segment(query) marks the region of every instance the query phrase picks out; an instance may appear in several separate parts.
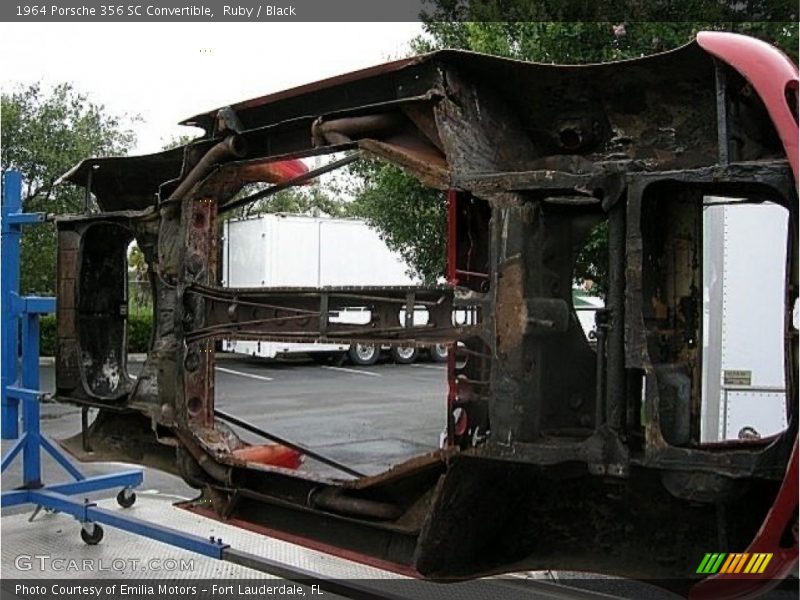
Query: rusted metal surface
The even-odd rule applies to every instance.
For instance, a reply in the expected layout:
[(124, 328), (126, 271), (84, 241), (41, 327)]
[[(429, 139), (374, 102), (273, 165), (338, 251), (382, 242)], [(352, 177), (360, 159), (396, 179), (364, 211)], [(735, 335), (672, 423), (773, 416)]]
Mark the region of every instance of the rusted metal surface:
[[(466, 577), (514, 568), (592, 570), (633, 577), (673, 578), (679, 588), (694, 576), (691, 562), (725, 537), (731, 550), (748, 547), (766, 514), (775, 515), (772, 531), (793, 549), (779, 563), (783, 569), (798, 555), (790, 530), (798, 499), (781, 486), (797, 434), (797, 334), (788, 328), (798, 289), (796, 144), (797, 126), (761, 87), (774, 86), (741, 61), (728, 64), (724, 50), (739, 39), (704, 34), (699, 44), (639, 60), (577, 67), (532, 64), (448, 50), (384, 65), (198, 115), (187, 121), (205, 128), (207, 135), (178, 150), (137, 158), (87, 160), (64, 177), (86, 186), (89, 172), (102, 213), (59, 222), (58, 352), (57, 399), (102, 409), (86, 440), (106, 453), (169, 466), (208, 494), (219, 514), (437, 577)], [(449, 344), (446, 450), (408, 461), (378, 476), (337, 480), (247, 461), (248, 446), (214, 416), (214, 340), (220, 337), (269, 340)], [(447, 285), (415, 288), (223, 288), (216, 283), (218, 213), (314, 177), (295, 158), (354, 149), (397, 165), (430, 186), (450, 192)], [(790, 213), (786, 308), (786, 363), (788, 430), (772, 439), (713, 445), (699, 444), (702, 302), (697, 283), (700, 274), (702, 197), (717, 194), (779, 203)], [(124, 250), (135, 237), (150, 266), (156, 317), (151, 348), (140, 379), (130, 380), (125, 367)], [(601, 334), (593, 345), (584, 336), (572, 303), (575, 258), (594, 228), (608, 224), (608, 300)], [(758, 42), (742, 41), (742, 47), (762, 54), (764, 69), (796, 82), (798, 73)], [(369, 320), (363, 325), (336, 324), (329, 313), (349, 307), (364, 307)], [(428, 324), (419, 327), (399, 318), (400, 310), (413, 306), (428, 309)], [(145, 424), (126, 438), (116, 424), (133, 413)], [(273, 187), (241, 199), (243, 184), (268, 181)], [(780, 492), (781, 510), (769, 509)]]
[(178, 201), (194, 186), (209, 173), (212, 168), (220, 162), (228, 158), (240, 158), (246, 155), (246, 145), (242, 138), (235, 136), (229, 136), (211, 148), (203, 157), (181, 181), (180, 183), (165, 201), (165, 203)]
[[(201, 325), (194, 327), (186, 336), (187, 343), (222, 336), (231, 339), (267, 339), (279, 341), (352, 341), (368, 343), (388, 343), (412, 340), (431, 343), (446, 342), (465, 333), (470, 327), (455, 327), (450, 323), (453, 307), (453, 290), (449, 288), (387, 287), (342, 287), (334, 289), (300, 288), (221, 288), (193, 285), (185, 289), (184, 298), (191, 302), (201, 298), (207, 308)], [(362, 324), (336, 323), (328, 319), (328, 312), (368, 306), (367, 321)], [(409, 304), (427, 312), (426, 325), (407, 326), (399, 313)], [(409, 303), (409, 294), (414, 295)]]

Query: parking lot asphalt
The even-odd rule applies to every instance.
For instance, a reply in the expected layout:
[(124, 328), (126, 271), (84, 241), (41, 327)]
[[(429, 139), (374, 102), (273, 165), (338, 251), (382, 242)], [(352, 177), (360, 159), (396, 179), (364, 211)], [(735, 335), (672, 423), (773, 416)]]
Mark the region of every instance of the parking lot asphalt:
[[(377, 364), (369, 367), (318, 365), (309, 361), (268, 361), (259, 359), (239, 357), (218, 362), (216, 372), (216, 406), (258, 427), (308, 447), (365, 474), (378, 473), (410, 457), (435, 449), (445, 425), (445, 401), (446, 391), (445, 368), (441, 364), (422, 362), (413, 365)], [(53, 440), (69, 437), (80, 431), (80, 408), (46, 402), (42, 407), (42, 431)], [(143, 488), (182, 497), (192, 497), (197, 494), (178, 477), (147, 468)], [(65, 481), (68, 476), (48, 457), (43, 460), (43, 481), (51, 483)], [(119, 463), (82, 463), (78, 465), (86, 475), (109, 473), (123, 468)], [(3, 489), (9, 489), (21, 484), (20, 457), (2, 477)], [(54, 391), (54, 373), (52, 365), (40, 366), (41, 387), (45, 391)], [(301, 468), (320, 474), (335, 475), (336, 471), (316, 461), (307, 459)], [(246, 432), (239, 432), (243, 439), (261, 444), (260, 439)], [(128, 369), (135, 375), (142, 364), (131, 363)], [(3, 440), (3, 454), (14, 443)]]

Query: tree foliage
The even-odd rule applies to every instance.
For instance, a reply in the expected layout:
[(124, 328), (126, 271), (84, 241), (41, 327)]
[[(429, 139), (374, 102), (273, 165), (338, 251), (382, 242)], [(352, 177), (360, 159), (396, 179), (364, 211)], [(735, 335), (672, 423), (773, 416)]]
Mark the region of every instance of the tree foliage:
[(442, 192), (431, 190), (393, 165), (387, 165), (371, 159), (356, 164), (353, 171), (358, 175), (354, 201), (349, 208), (351, 214), (360, 217), (377, 229), (387, 246), (399, 253), (412, 269), (413, 273), (426, 283), (433, 283), (443, 274), (446, 237), (446, 206)]
[(144, 254), (137, 244), (133, 242), (128, 251), (128, 275), (129, 297), (129, 311), (132, 313), (152, 313), (152, 293), (149, 275), (149, 267)]
[(673, 49), (691, 41), (700, 30), (722, 30), (739, 32), (761, 38), (778, 46), (795, 60), (797, 60), (798, 28), (796, 23), (763, 22), (713, 22), (691, 21), (667, 22), (628, 22), (621, 20), (617, 22), (476, 22), (432, 21), (424, 24), (424, 34), (411, 41), (412, 50), (419, 53), (445, 48), (462, 49), (533, 62), (568, 64), (605, 62), (639, 57)]
[[(136, 117), (110, 115), (103, 106), (92, 103), (69, 83), (61, 83), (46, 91), (39, 83), (2, 94), (0, 110), (2, 114), (2, 171), (17, 170), (23, 174), (23, 207), (25, 211), (59, 214), (83, 211), (84, 193), (71, 185), (56, 185), (58, 178), (86, 157), (124, 155), (135, 144), (135, 136), (130, 127)], [(53, 294), (55, 286), (56, 243), (54, 226), (50, 223), (25, 228), (21, 245), (21, 289), (23, 293)]]
[[(290, 213), (336, 217), (346, 216), (347, 210), (345, 203), (336, 195), (336, 191), (328, 191), (316, 182), (310, 185), (288, 188), (268, 197), (230, 212), (230, 216), (237, 217), (249, 217), (257, 214), (274, 213)], [(267, 189), (268, 185), (257, 185), (246, 188), (241, 194), (246, 195), (252, 194), (261, 189)]]
[[(756, 36), (779, 46), (796, 61), (798, 40), (798, 23), (783, 23), (766, 20), (758, 22), (724, 21), (730, 14), (721, 8), (714, 13), (704, 3), (684, 0), (672, 4), (676, 17), (682, 19), (696, 14), (702, 21), (656, 21), (648, 3), (640, 5), (637, 19), (622, 14), (614, 15), (606, 2), (598, 2), (594, 7), (598, 15), (617, 16), (618, 20), (598, 19), (593, 22), (571, 22), (561, 3), (548, 0), (536, 3), (525, 1), (467, 3), (456, 0), (432, 0), (433, 9), (423, 20), (423, 34), (410, 42), (411, 50), (417, 54), (447, 48), (468, 50), (534, 62), (569, 64), (600, 62), (632, 58), (669, 50), (691, 41), (700, 30), (729, 30)], [(426, 280), (435, 280), (444, 270), (445, 227), (443, 222), (423, 223), (424, 219), (444, 220), (445, 214), (442, 193), (421, 189), (418, 182), (391, 165), (355, 171), (364, 180), (353, 204), (353, 212), (368, 219), (381, 230), (390, 247), (401, 252)], [(577, 259), (575, 273), (577, 281), (591, 279), (597, 283), (593, 290), (602, 292), (607, 250), (607, 227), (597, 227)], [(424, 197), (431, 208), (420, 209)]]
[(184, 146), (199, 138), (197, 135), (187, 134), (182, 134), (180, 135), (174, 135), (170, 137), (170, 139), (165, 142), (162, 148), (165, 151)]
[(702, 22), (709, 25), (751, 22), (765, 23), (781, 21), (796, 22), (798, 6), (794, 0), (750, 0), (743, 2), (736, 0), (651, 0), (647, 2), (635, 2), (615, 0), (537, 0), (533, 3), (529, 0), (433, 0), (427, 3), (422, 19), (424, 23), (447, 22), (519, 22), (596, 23), (601, 22), (670, 23), (688, 21)]

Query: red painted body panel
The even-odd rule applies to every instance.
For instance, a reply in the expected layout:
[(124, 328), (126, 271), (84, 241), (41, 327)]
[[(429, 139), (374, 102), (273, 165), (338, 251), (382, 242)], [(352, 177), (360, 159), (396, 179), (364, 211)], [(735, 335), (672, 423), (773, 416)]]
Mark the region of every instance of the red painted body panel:
[(233, 451), (233, 456), (236, 458), (246, 462), (269, 465), (291, 469), (298, 469), (302, 462), (303, 456), (299, 451), (277, 444), (265, 444), (263, 445), (252, 445)]
[[(787, 99), (787, 90), (798, 91), (798, 68), (781, 51), (767, 43), (747, 36), (724, 32), (700, 32), (697, 39), (700, 46), (721, 61), (738, 71), (753, 87), (765, 105), (783, 145), (797, 185), (800, 156), (798, 152), (798, 123)], [(783, 482), (772, 506), (754, 539), (746, 551), (750, 553), (772, 552), (774, 556), (766, 572), (760, 575), (717, 575), (707, 578), (693, 587), (690, 596), (693, 600), (757, 598), (796, 570), (798, 562), (797, 532), (795, 528), (793, 545), (787, 549), (780, 546), (781, 536), (797, 517), (798, 505), (798, 445), (796, 439)], [(716, 551), (727, 551), (730, 549), (712, 549)]]
[(791, 548), (780, 548), (781, 535), (796, 517), (798, 504), (798, 448), (796, 440), (786, 474), (775, 500), (762, 525), (746, 552), (751, 553), (772, 552), (774, 556), (764, 574), (756, 575), (743, 573), (734, 575), (715, 575), (705, 579), (693, 587), (690, 594), (690, 600), (741, 600), (759, 597), (795, 571), (798, 563), (798, 549), (797, 540)]
[[(448, 222), (446, 272), (448, 283), (454, 286), (458, 284), (457, 265), (457, 228), (458, 194), (456, 190), (450, 189), (447, 194)], [(458, 384), (456, 374), (456, 345), (452, 345), (449, 350), (446, 364), (448, 389), (447, 398), (447, 444), (451, 446), (454, 442), (454, 433), (453, 412), (458, 394)]]
[(798, 124), (787, 101), (786, 92), (790, 89), (798, 91), (798, 69), (786, 55), (770, 44), (748, 36), (724, 32), (700, 32), (697, 37), (698, 44), (709, 53), (738, 71), (753, 87), (765, 105), (782, 142), (797, 183), (800, 156), (798, 149)]

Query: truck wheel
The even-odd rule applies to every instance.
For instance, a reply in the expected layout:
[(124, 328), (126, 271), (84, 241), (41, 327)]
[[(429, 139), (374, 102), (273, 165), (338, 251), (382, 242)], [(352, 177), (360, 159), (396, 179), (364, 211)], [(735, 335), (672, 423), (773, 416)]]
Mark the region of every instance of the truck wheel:
[(447, 361), (448, 353), (448, 346), (444, 344), (438, 344), (430, 347), (430, 355), (431, 359), (435, 362), (442, 363)]
[(367, 366), (375, 364), (378, 360), (380, 354), (380, 350), (376, 345), (364, 344), (353, 344), (348, 351), (348, 354), (354, 365)]
[(418, 356), (418, 349), (414, 346), (404, 346), (400, 347), (392, 347), (391, 351), (392, 359), (398, 364), (410, 364), (415, 362)]

